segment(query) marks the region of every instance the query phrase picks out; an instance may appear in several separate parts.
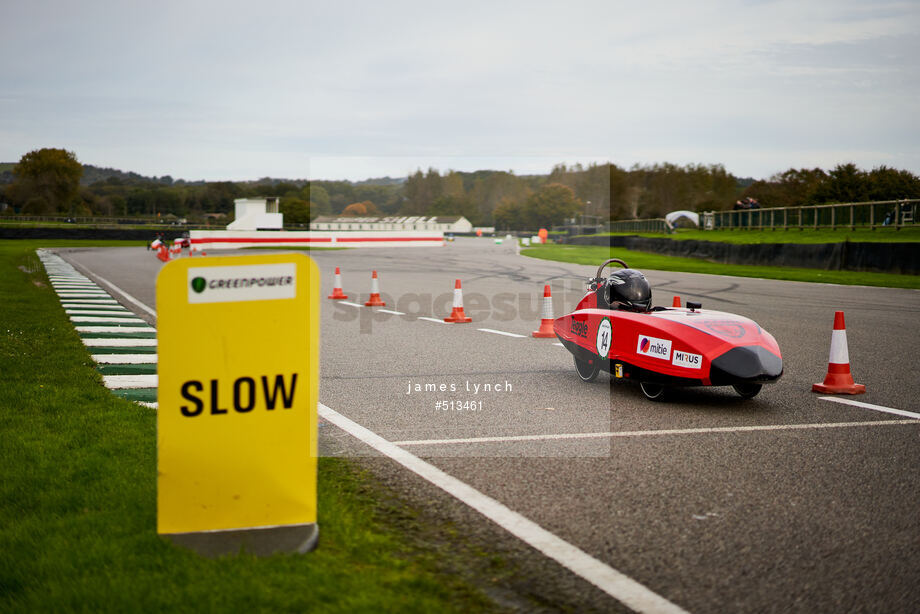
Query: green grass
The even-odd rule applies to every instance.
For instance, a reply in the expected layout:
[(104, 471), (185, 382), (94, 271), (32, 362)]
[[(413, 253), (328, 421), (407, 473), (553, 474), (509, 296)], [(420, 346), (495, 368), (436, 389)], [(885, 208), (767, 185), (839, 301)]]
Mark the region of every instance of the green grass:
[(709, 231), (694, 229), (680, 229), (673, 234), (653, 233), (608, 233), (608, 235), (654, 237), (682, 240), (698, 240), (742, 244), (765, 243), (831, 243), (848, 241), (853, 242), (920, 242), (920, 226), (910, 226), (899, 230), (889, 227), (881, 227), (874, 230), (856, 228), (856, 230), (843, 229), (833, 230), (828, 229), (780, 230), (723, 230)]
[[(136, 611), (461, 612), (495, 609), (464, 570), (493, 566), (490, 556), (474, 553), (463, 559), (455, 543), (417, 518), (419, 513), (401, 505), (348, 460), (320, 458), (319, 502), (320, 546), (314, 553), (257, 558), (246, 554), (209, 560), (173, 545), (156, 535), (156, 412), (120, 399), (102, 386), (100, 376), (56, 299), (34, 250), (36, 246), (88, 243), (15, 240), (0, 242), (0, 499), (0, 612)], [(439, 550), (422, 545), (447, 540)]]
[(523, 255), (542, 259), (598, 266), (605, 260), (614, 257), (621, 258), (634, 268), (641, 269), (684, 272), (784, 280), (826, 283), (907, 288), (920, 289), (920, 276), (883, 273), (844, 271), (833, 271), (803, 268), (720, 264), (693, 258), (675, 257), (601, 246), (547, 245), (521, 249)]

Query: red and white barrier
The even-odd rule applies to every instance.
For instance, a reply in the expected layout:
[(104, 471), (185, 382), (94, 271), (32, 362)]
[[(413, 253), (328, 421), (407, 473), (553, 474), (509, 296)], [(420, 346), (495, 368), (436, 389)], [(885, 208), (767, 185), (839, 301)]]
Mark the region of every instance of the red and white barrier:
[(444, 231), (268, 231), (208, 231), (194, 230), (189, 232), (191, 244), (201, 249), (236, 249), (252, 247), (429, 247), (441, 247), (444, 243)]

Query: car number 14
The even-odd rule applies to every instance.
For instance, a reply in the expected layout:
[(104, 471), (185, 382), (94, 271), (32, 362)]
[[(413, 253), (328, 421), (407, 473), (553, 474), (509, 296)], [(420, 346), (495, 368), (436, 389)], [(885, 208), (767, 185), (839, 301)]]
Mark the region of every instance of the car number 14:
[(602, 358), (606, 358), (610, 350), (612, 339), (612, 327), (609, 319), (605, 318), (599, 323), (596, 340), (596, 348), (598, 353)]

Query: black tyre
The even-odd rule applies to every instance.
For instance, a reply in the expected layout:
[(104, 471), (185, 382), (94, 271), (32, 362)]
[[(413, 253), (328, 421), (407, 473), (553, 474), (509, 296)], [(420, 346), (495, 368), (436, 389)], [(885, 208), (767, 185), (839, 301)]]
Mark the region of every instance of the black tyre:
[(591, 382), (595, 380), (600, 372), (599, 363), (596, 359), (591, 363), (579, 359), (575, 356), (574, 360), (576, 371), (583, 382)]
[(750, 399), (756, 396), (762, 389), (762, 384), (754, 384), (746, 383), (744, 384), (737, 384), (732, 386), (736, 393), (744, 399)]
[(640, 382), (640, 388), (647, 399), (658, 402), (665, 400), (666, 394), (666, 388), (660, 384), (645, 382)]

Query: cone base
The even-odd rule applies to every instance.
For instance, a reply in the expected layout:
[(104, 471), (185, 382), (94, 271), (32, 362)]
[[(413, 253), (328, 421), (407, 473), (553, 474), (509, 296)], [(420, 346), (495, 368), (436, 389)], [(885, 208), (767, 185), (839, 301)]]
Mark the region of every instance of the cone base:
[(823, 382), (813, 384), (812, 392), (839, 394), (861, 394), (866, 392), (866, 385), (856, 384), (847, 365), (845, 372), (839, 373), (830, 372), (836, 367), (832, 364)]
[(454, 308), (450, 316), (444, 319), (445, 322), (452, 323), (469, 323), (472, 321), (471, 318), (466, 316), (461, 306), (460, 308)]
[(363, 305), (367, 306), (376, 307), (381, 307), (387, 304), (383, 301), (382, 301), (379, 295), (371, 295), (370, 299)]
[(826, 385), (822, 383), (815, 383), (812, 387), (812, 392), (816, 392), (826, 394), (848, 394), (853, 395), (865, 393), (866, 389), (865, 385), (858, 384), (842, 385)]
[(338, 291), (334, 290), (333, 294), (326, 297), (329, 299), (336, 300), (343, 300), (348, 298), (349, 297), (340, 291)]
[(556, 336), (554, 330), (554, 321), (552, 320), (543, 319), (540, 326), (539, 330), (532, 332), (532, 337), (539, 338), (553, 338)]

